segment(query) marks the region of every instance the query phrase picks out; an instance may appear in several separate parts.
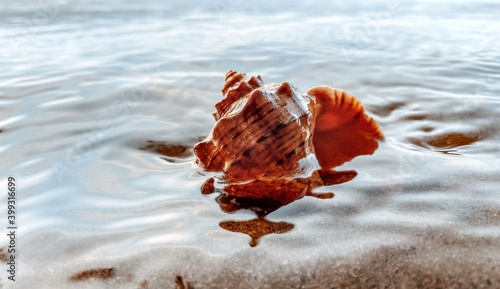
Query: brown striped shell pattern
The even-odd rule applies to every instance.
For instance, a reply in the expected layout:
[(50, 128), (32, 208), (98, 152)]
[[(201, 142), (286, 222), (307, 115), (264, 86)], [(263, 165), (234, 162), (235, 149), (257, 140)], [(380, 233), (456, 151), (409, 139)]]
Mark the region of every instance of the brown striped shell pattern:
[(254, 201), (265, 200), (284, 205), (308, 195), (313, 195), (312, 190), (318, 187), (345, 182), (355, 177), (356, 171), (337, 172), (332, 169), (359, 155), (372, 154), (378, 147), (378, 140), (384, 139), (382, 133), (376, 122), (366, 114), (360, 101), (344, 91), (327, 87), (315, 87), (303, 94), (294, 86), (286, 82), (281, 84), (265, 83), (260, 76), (248, 78), (245, 74), (230, 70), (226, 75), (226, 82), (222, 90), (223, 98), (216, 106), (215, 119), (216, 123), (207, 138), (195, 146), (196, 164), (207, 171), (218, 172), (217, 176), (208, 180), (203, 189), (204, 193), (219, 192), (226, 196), (249, 199)]

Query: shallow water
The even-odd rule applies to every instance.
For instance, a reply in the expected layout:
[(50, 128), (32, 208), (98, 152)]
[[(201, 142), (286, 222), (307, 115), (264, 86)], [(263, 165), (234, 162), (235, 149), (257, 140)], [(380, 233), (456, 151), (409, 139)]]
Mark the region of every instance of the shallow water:
[[(179, 1), (143, 1), (132, 4), (124, 1), (0, 2), (0, 184), (7, 189), (7, 176), (16, 177), (18, 189), (17, 224), (18, 228), (17, 282), (9, 281), (2, 264), (1, 283), (10, 288), (173, 288), (176, 274), (197, 288), (334, 288), (345, 286), (440, 287), (467, 288), (500, 287), (500, 194), (497, 187), (500, 180), (500, 54), (499, 5), (493, 1), (438, 2), (404, 1), (351, 1), (347, 4), (329, 4), (304, 1), (297, 3), (262, 1), (252, 2), (218, 0), (185, 4)], [(277, 223), (282, 233), (264, 235), (253, 248), (250, 236), (221, 228), (236, 225), (228, 222), (255, 219), (255, 214), (247, 210), (229, 214), (222, 212), (213, 195), (201, 195), (200, 188), (208, 176), (193, 165), (192, 146), (208, 134), (214, 123), (212, 112), (220, 98), (225, 72), (230, 69), (261, 76), (265, 81), (293, 83), (303, 91), (321, 84), (344, 89), (361, 100), (370, 116), (377, 120), (386, 138), (374, 155), (358, 157), (338, 169), (358, 171), (357, 177), (343, 184), (321, 188), (317, 192), (335, 192), (334, 199), (303, 198), (268, 215), (266, 220)], [(70, 278), (81, 272), (99, 268), (114, 268), (110, 276), (88, 273), (91, 278)], [(5, 254), (8, 240), (2, 236), (0, 246)], [(6, 209), (0, 210), (0, 220), (7, 220)]]

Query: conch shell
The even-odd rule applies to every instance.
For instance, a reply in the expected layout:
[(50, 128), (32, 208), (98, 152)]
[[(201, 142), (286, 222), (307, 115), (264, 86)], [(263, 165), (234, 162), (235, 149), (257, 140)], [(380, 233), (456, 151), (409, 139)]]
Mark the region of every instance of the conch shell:
[(377, 140), (383, 139), (382, 133), (376, 122), (366, 114), (360, 101), (344, 91), (327, 87), (315, 87), (303, 94), (294, 86), (286, 82), (281, 84), (263, 82), (260, 76), (248, 78), (245, 74), (230, 70), (226, 75), (226, 82), (222, 90), (224, 97), (222, 101), (216, 104), (215, 125), (207, 138), (195, 146), (196, 164), (207, 171), (219, 172), (218, 176), (206, 182), (206, 187), (233, 197), (252, 199), (263, 199), (272, 200), (284, 205), (311, 193), (313, 188), (339, 183), (352, 179), (357, 174), (352, 171), (348, 174), (332, 171), (333, 168), (359, 155), (373, 153), (378, 147)]

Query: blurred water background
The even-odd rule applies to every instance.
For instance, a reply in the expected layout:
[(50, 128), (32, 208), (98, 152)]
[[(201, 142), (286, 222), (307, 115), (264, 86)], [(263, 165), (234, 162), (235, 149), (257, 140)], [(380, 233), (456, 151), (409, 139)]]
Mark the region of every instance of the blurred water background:
[[(221, 0), (199, 1), (79, 1), (74, 0), (0, 1), (0, 187), (6, 189), (8, 176), (16, 177), (18, 188), (18, 281), (7, 281), (6, 265), (0, 265), (4, 288), (173, 288), (176, 274), (197, 288), (367, 288), (370, 284), (390, 288), (440, 287), (465, 288), (500, 288), (500, 193), (498, 189), (500, 178), (500, 29), (500, 4), (496, 1), (263, 1)], [(321, 188), (321, 192), (335, 192), (335, 198), (324, 200), (306, 197), (268, 215), (267, 220), (294, 224), (290, 232), (262, 236), (257, 247), (249, 247), (250, 236), (221, 229), (219, 222), (250, 220), (256, 216), (247, 210), (228, 215), (220, 210), (214, 195), (204, 196), (199, 189), (207, 177), (192, 164), (191, 147), (212, 129), (214, 105), (220, 100), (225, 71), (231, 69), (262, 77), (266, 82), (289, 82), (304, 90), (322, 84), (344, 89), (361, 100), (369, 114), (378, 121), (386, 138), (374, 155), (358, 157), (340, 168), (359, 172), (357, 178), (345, 184)], [(76, 273), (97, 268), (115, 268), (110, 278), (71, 279)], [(0, 242), (5, 254), (8, 241), (3, 232)], [(6, 209), (1, 209), (0, 220), (6, 220)]]

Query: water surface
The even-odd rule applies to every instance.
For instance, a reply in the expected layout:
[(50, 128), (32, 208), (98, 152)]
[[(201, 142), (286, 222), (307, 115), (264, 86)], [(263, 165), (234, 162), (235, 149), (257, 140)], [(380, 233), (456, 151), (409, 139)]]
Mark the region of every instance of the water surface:
[[(176, 274), (197, 288), (334, 288), (343, 286), (436, 287), (500, 287), (500, 194), (497, 187), (500, 180), (500, 59), (499, 4), (493, 1), (362, 1), (337, 4), (310, 1), (292, 2), (194, 1), (190, 4), (179, 1), (67, 1), (37, 1), (0, 2), (0, 185), (6, 189), (8, 175), (18, 178), (18, 282), (7, 281), (4, 268), (0, 279), (7, 288), (174, 288)], [(261, 76), (265, 81), (293, 83), (303, 91), (321, 84), (346, 90), (363, 102), (368, 114), (378, 121), (386, 138), (374, 155), (358, 157), (338, 169), (358, 171), (352, 182), (321, 188), (317, 192), (335, 192), (334, 199), (303, 198), (268, 215), (267, 221), (281, 224), (282, 233), (263, 236), (256, 247), (250, 247), (251, 236), (225, 229), (256, 217), (251, 211), (222, 212), (213, 195), (201, 195), (200, 188), (208, 177), (193, 165), (192, 146), (208, 134), (214, 123), (212, 112), (220, 98), (225, 72), (230, 69)], [(97, 274), (80, 272), (101, 268), (114, 268)], [(8, 239), (1, 237), (0, 248), (6, 248)], [(6, 210), (1, 210), (1, 220), (6, 220)]]

